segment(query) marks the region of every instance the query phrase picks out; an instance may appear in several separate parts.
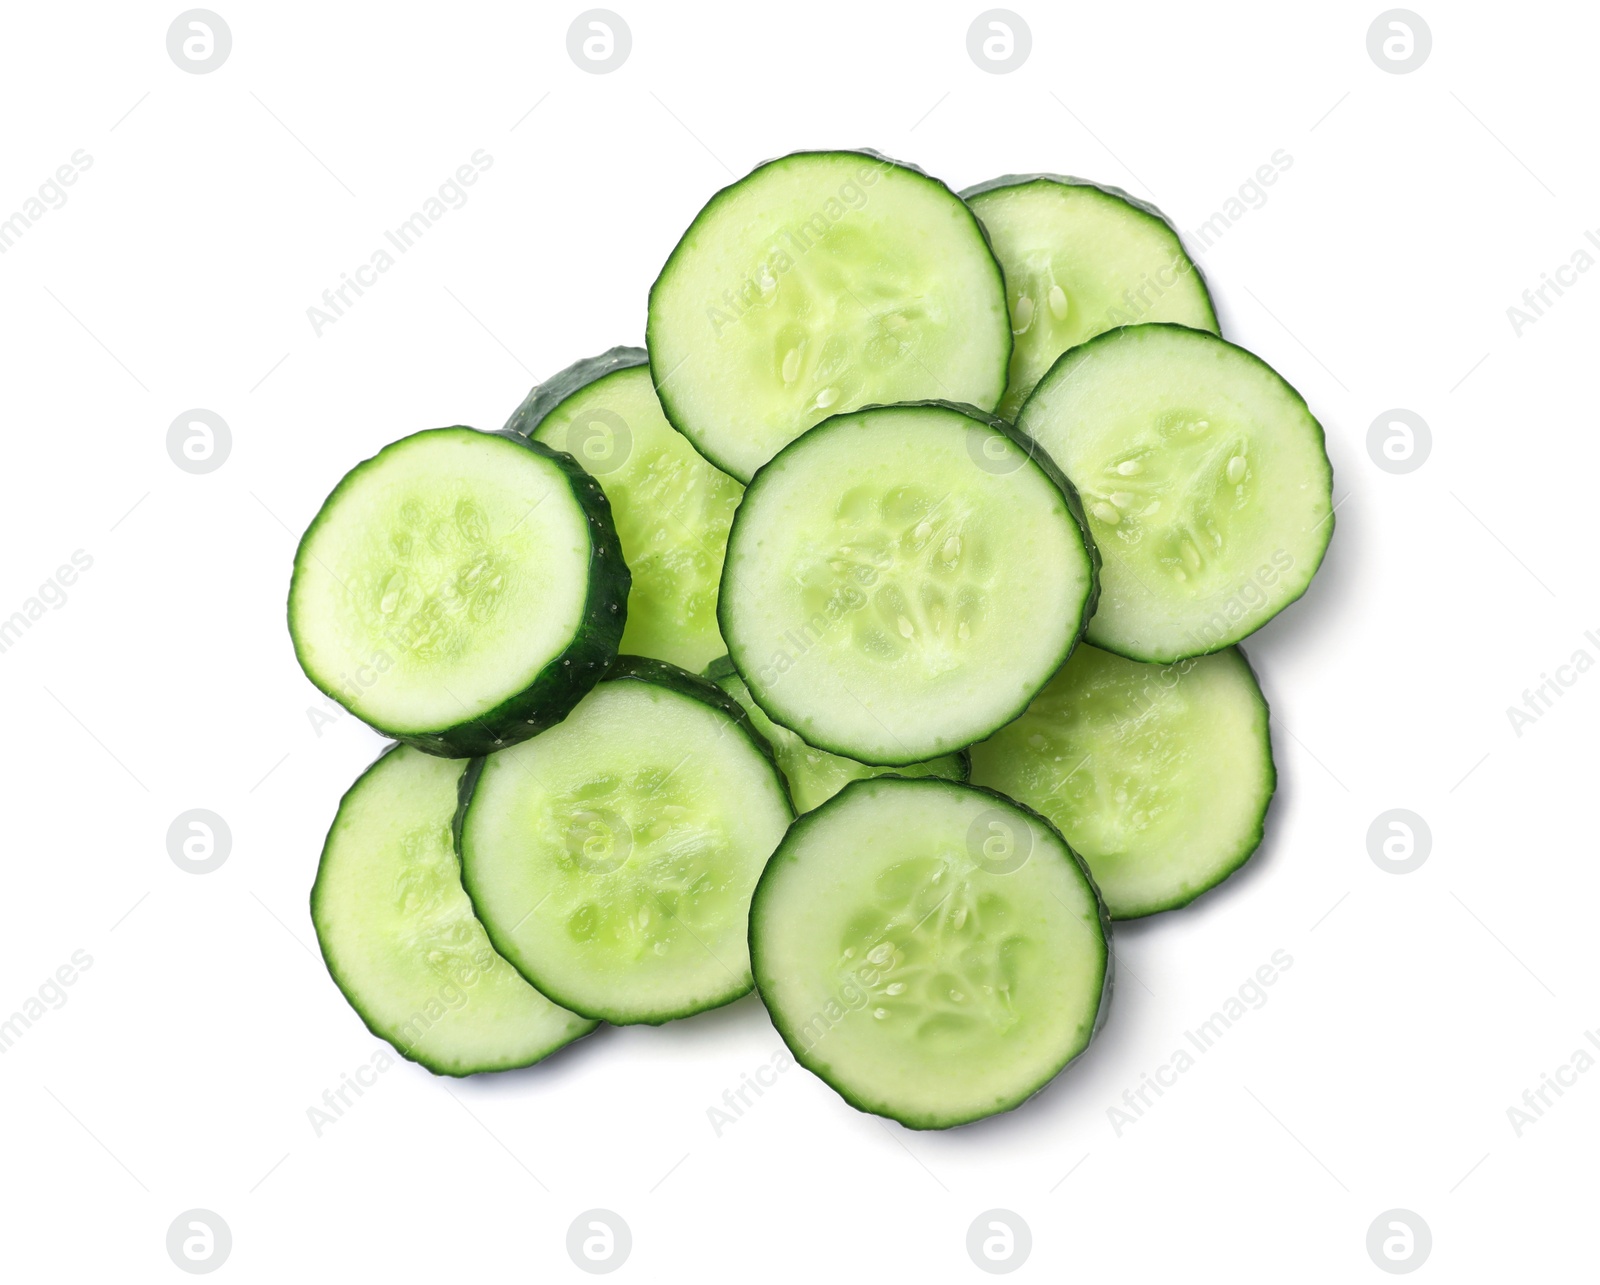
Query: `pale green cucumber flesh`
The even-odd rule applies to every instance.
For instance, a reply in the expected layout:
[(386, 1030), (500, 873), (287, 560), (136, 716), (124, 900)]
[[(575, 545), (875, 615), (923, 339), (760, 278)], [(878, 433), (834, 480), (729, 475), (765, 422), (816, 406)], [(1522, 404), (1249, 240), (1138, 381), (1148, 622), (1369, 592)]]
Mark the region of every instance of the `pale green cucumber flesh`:
[(739, 707), (715, 686), (664, 663), (626, 658), (556, 728), (483, 760), (460, 825), (464, 883), (495, 947), (540, 990), (580, 1013), (618, 1023), (659, 1023), (732, 1001), (751, 986), (745, 929), (755, 879), (793, 816), (781, 776)]
[(597, 1023), (560, 1008), (531, 986), (493, 949), (461, 885), (451, 831), (466, 761), (437, 758), (403, 745), (385, 754), (347, 791), (328, 835), (311, 898), (312, 918), (324, 958), (337, 985), (371, 1031), (409, 1058), (437, 1073), (457, 1076), (529, 1065), (593, 1029)]
[(930, 776), (953, 781), (967, 781), (971, 769), (966, 750), (899, 767), (876, 767), (812, 747), (793, 732), (772, 722), (755, 702), (730, 661), (723, 657), (708, 669), (706, 674), (741, 705), (758, 732), (766, 739), (785, 778), (797, 813), (803, 814), (816, 808), (852, 781), (890, 773), (908, 777)]
[(757, 986), (793, 1056), (858, 1108), (919, 1128), (946, 1128), (1013, 1108), (1045, 1085), (1087, 1046), (1103, 1020), (1110, 990), (1109, 925), (1091, 879), (1056, 831), (1039, 816), (990, 791), (951, 782), (884, 777), (855, 782), (795, 823), (767, 867), (752, 903), (750, 933)]
[(628, 579), (603, 492), (568, 458), (520, 438), (457, 427), (421, 432), (391, 444), (347, 474), (320, 510), (300, 543), (289, 598), (289, 625), (298, 658), (313, 683), (378, 730), (438, 754), (468, 756), (513, 742), (562, 717), (614, 658), (625, 619)]
[(1138, 323), (1171, 322), (1218, 333), (1217, 317), (1201, 273), (1185, 251), (1177, 233), (1160, 212), (1122, 192), (1060, 175), (1007, 176), (962, 193), (982, 222), (1005, 273), (1014, 340), (1007, 390), (997, 413), (1012, 420), (1028, 395), (1061, 353), (1113, 327)]
[(619, 348), (572, 367), (538, 386), (506, 427), (572, 456), (600, 483), (609, 500), (624, 559), (632, 575), (626, 626), (620, 646), (624, 653), (658, 658), (697, 672), (726, 651), (716, 622), (716, 601), (729, 525), (744, 487), (706, 461), (663, 417), (642, 349)]
[(1078, 489), (1103, 563), (1100, 604), (1086, 636), (1091, 643), (1132, 659), (1161, 662), (1217, 651), (1247, 636), (1304, 592), (1321, 562), (1333, 529), (1332, 478), (1322, 428), (1297, 392), (1259, 358), (1208, 333), (1176, 325), (1151, 323), (1108, 332), (1062, 355), (1019, 414), (1018, 425), (1049, 453)]
[(1133, 918), (1185, 905), (1238, 869), (1258, 849), (1276, 780), (1267, 706), (1249, 665), (1237, 648), (1163, 665), (1132, 661), (1084, 644), (1021, 717), (972, 749), (973, 781), (1017, 799), (1047, 817), (1088, 864), (1113, 919)]
[(993, 410), (1004, 390), (1012, 340), (1001, 271), (971, 210), (945, 186), (913, 168), (864, 152), (810, 152), (772, 160), (714, 196), (685, 233), (651, 289), (647, 336), (652, 371), (666, 416), (712, 462), (743, 482), (807, 426), (866, 404), (943, 397)]
[(957, 751), (1019, 714), (1069, 654), (1093, 608), (1096, 590), (1095, 555), (1076, 510), (1076, 497), (1042, 452), (1008, 425), (969, 409), (937, 402), (870, 408), (832, 418), (794, 442), (758, 473), (735, 516), (719, 602), (723, 638), (749, 692), (770, 718), (811, 745), (873, 765), (907, 765)]

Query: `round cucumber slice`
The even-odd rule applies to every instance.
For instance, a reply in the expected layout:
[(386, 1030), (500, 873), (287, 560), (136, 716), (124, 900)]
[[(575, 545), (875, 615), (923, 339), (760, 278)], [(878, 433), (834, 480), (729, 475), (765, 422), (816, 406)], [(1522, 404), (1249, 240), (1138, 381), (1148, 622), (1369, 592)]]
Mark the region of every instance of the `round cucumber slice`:
[(574, 365), (536, 387), (505, 428), (572, 455), (604, 488), (632, 581), (621, 651), (662, 659), (697, 672), (726, 651), (716, 623), (716, 602), (727, 533), (744, 487), (706, 461), (662, 416), (643, 349), (620, 347)]
[(398, 746), (382, 755), (345, 794), (325, 844), (311, 896), (311, 913), (321, 950), (333, 979), (369, 1029), (408, 1058), (439, 1074), (459, 1076), (529, 1065), (595, 1028), (597, 1023), (560, 1008), (527, 983), (493, 949), (462, 888), (451, 832), (466, 761), (434, 758), (411, 747)]
[(740, 704), (756, 729), (771, 746), (776, 761), (785, 778), (797, 813), (809, 812), (839, 792), (849, 782), (889, 773), (909, 777), (931, 776), (954, 781), (966, 781), (970, 774), (970, 762), (965, 750), (901, 767), (876, 767), (808, 746), (798, 735), (772, 722), (754, 701), (730, 660), (724, 656), (707, 668), (707, 676)]
[(625, 656), (562, 723), (536, 738), (481, 761), (461, 825), (460, 842), (465, 885), (494, 946), (537, 988), (576, 1012), (613, 1022), (656, 1024), (731, 1002), (752, 987), (746, 935), (748, 903), (758, 875), (794, 815), (778, 769), (737, 703), (710, 683), (662, 662)]
[(734, 518), (718, 608), (731, 659), (763, 712), (813, 746), (874, 765), (903, 765), (951, 753), (994, 731), (1020, 713), (1066, 659), (1095, 607), (1097, 563), (1071, 487), (1035, 445), (1002, 421), (944, 402), (865, 408), (831, 418), (797, 439), (757, 474)]
[(943, 397), (992, 410), (1004, 391), (1011, 341), (1003, 278), (978, 221), (953, 191), (917, 169), (866, 151), (801, 152), (766, 163), (711, 198), (676, 246), (650, 292), (647, 337), (652, 372), (665, 414), (713, 464), (742, 481), (812, 423), (866, 404)]
[(1178, 325), (1152, 323), (1110, 331), (1062, 355), (1025, 404), (1017, 423), (1053, 457), (1080, 492), (1103, 565), (1099, 607), (1086, 635), (1091, 643), (1132, 659), (1162, 662), (1218, 651), (1251, 633), (1304, 593), (1323, 557), (1333, 529), (1332, 478), (1322, 428), (1298, 393), (1258, 357), (1213, 335)]
[(1045, 815), (1087, 862), (1113, 919), (1130, 919), (1185, 905), (1241, 867), (1258, 848), (1277, 779), (1270, 744), (1268, 707), (1249, 664), (1236, 648), (1163, 666), (1134, 662), (1084, 643), (1020, 718), (971, 750), (974, 782), (1001, 791)]
[(1142, 322), (1173, 322), (1218, 334), (1220, 328), (1202, 274), (1185, 251), (1175, 228), (1158, 209), (1118, 189), (1058, 174), (1006, 175), (961, 193), (982, 221), (1005, 274), (1014, 342), (1007, 389), (996, 413), (1012, 420), (1029, 393), (1061, 353), (1113, 327)]
[(881, 778), (855, 782), (793, 826), (765, 869), (751, 906), (750, 937), (757, 987), (793, 1056), (858, 1108), (922, 1129), (950, 1127), (1011, 1109), (1039, 1090), (1085, 1049), (1104, 1020), (1111, 988), (1109, 924), (1091, 878), (1059, 834), (1040, 816), (988, 790), (931, 779)]
[(486, 753), (533, 735), (563, 717), (615, 659), (625, 620), (629, 578), (603, 491), (570, 458), (514, 435), (453, 427), (420, 432), (391, 444), (347, 474), (324, 503), (298, 547), (288, 603), (289, 626), (298, 659), (313, 684), (377, 730), (434, 754), (464, 757)]

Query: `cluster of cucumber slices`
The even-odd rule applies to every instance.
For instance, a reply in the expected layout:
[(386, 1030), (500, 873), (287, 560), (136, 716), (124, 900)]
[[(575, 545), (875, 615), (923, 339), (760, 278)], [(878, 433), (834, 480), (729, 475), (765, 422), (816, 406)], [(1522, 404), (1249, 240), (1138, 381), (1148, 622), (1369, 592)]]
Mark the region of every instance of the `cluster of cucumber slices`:
[(794, 1056), (856, 1106), (921, 1128), (945, 1128), (1017, 1106), (1083, 1051), (1104, 1020), (1111, 990), (1110, 922), (1182, 906), (1222, 880), (1256, 851), (1275, 781), (1265, 700), (1237, 643), (1304, 592), (1332, 535), (1331, 476), (1320, 426), (1298, 394), (1262, 361), (1223, 339), (1202, 277), (1161, 214), (1118, 191), (1055, 175), (1009, 176), (959, 194), (918, 170), (869, 152), (803, 152), (765, 164), (716, 195), (687, 229), (649, 293), (647, 350), (616, 348), (539, 384), (499, 433), (443, 427), (399, 439), (345, 475), (308, 528), (297, 552), (288, 615), (297, 657), (316, 686), (396, 742), (344, 796), (311, 893), (314, 924), (332, 976), (371, 1030), (432, 1071), (456, 1076), (530, 1064), (605, 1022), (660, 1024), (758, 991)]

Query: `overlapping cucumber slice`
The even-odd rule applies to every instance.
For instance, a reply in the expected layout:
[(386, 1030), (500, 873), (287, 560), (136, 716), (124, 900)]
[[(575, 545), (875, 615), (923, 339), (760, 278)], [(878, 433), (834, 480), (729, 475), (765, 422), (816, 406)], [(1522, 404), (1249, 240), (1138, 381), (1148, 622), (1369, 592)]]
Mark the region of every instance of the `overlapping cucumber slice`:
[(965, 750), (922, 762), (896, 767), (875, 767), (812, 747), (793, 732), (772, 722), (755, 702), (731, 661), (724, 656), (707, 668), (707, 676), (742, 706), (754, 725), (771, 746), (798, 813), (809, 812), (837, 793), (850, 781), (891, 773), (908, 777), (931, 776), (954, 781), (967, 781), (971, 766)]
[(983, 223), (1005, 273), (1014, 340), (1007, 390), (997, 413), (1010, 420), (1059, 354), (1108, 329), (1135, 323), (1172, 322), (1217, 333), (1217, 318), (1202, 275), (1185, 250), (1176, 231), (1159, 210), (1117, 189), (1057, 174), (1007, 175), (961, 193)]
[(1241, 867), (1261, 843), (1265, 815), (1276, 785), (1267, 705), (1249, 665), (1237, 648), (1164, 665), (1136, 663), (1084, 643), (1021, 717), (972, 749), (973, 779), (1036, 809), (1051, 820), (1087, 863), (1114, 919), (1128, 919), (1184, 905)]
[(326, 501), (300, 542), (289, 597), (289, 624), (298, 659), (313, 683), (375, 729), (433, 753), (461, 757), (489, 752), (532, 735), (564, 717), (613, 660), (624, 628), (629, 580), (604, 493), (569, 457), (518, 437), (455, 427), (421, 432), (395, 442), (349, 472)]
[(337, 985), (373, 1033), (393, 1044), (402, 1055), (439, 1074), (462, 1075), (529, 1065), (593, 1029), (597, 1023), (557, 1006), (529, 984), (494, 951), (463, 890), (451, 832), (466, 762), (433, 757), (402, 745), (384, 754), (347, 792), (328, 835), (311, 896), (312, 919), (325, 960)]
[(1096, 561), (1071, 488), (1034, 444), (999, 420), (947, 403), (915, 403), (871, 408), (834, 417), (806, 432), (759, 472), (734, 518), (719, 603), (723, 637), (752, 697), (772, 719), (816, 747), (874, 765), (906, 765), (954, 752), (1016, 717), (1066, 658), (1095, 607)]
[(757, 986), (793, 1056), (859, 1108), (920, 1128), (945, 1128), (1008, 1110), (1035, 1093), (1087, 1047), (1103, 1018), (1110, 991), (1109, 925), (1091, 879), (1059, 834), (1041, 817), (992, 792), (934, 779), (880, 778), (857, 781), (795, 823), (767, 866), (751, 907), (750, 937)]
[(1023, 406), (1017, 424), (1053, 457), (1079, 491), (1103, 562), (1100, 603), (1087, 635), (1090, 642), (1131, 659), (1164, 662), (1220, 650), (1248, 635), (1304, 593), (1324, 554), (1333, 529), (1332, 478), (1322, 428), (1298, 393), (1259, 358), (1208, 333), (1169, 323), (1112, 330), (1062, 355)]
[(616, 347), (601, 356), (581, 361), (534, 388), (506, 427), (574, 457), (604, 488), (632, 581), (621, 651), (662, 659), (697, 672), (726, 651), (716, 621), (716, 599), (729, 527), (744, 487), (712, 465), (664, 419), (651, 381), (644, 349)]
[(794, 815), (784, 785), (768, 749), (735, 701), (705, 680), (661, 662), (625, 657), (561, 724), (530, 741), (490, 756), (478, 766), (459, 834), (465, 885), (495, 947), (537, 988), (578, 1013), (618, 1023), (659, 1023), (729, 1002), (751, 989), (745, 931), (750, 897), (759, 873)]
[(1002, 273), (971, 210), (940, 181), (871, 152), (799, 152), (767, 163), (712, 197), (674, 249), (650, 293), (647, 338), (652, 371), (665, 415), (714, 464), (743, 482), (805, 428), (826, 417), (868, 404), (943, 397), (992, 410), (1004, 392), (1011, 340)]

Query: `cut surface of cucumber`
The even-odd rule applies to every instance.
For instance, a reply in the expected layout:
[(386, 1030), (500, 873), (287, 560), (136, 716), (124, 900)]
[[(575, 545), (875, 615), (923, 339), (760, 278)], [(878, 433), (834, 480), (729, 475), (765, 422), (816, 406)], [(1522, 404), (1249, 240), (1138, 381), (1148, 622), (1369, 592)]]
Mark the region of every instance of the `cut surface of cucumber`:
[(850, 781), (891, 773), (908, 777), (931, 776), (954, 781), (967, 781), (971, 768), (966, 750), (899, 767), (874, 767), (809, 746), (798, 735), (772, 722), (755, 702), (730, 660), (723, 656), (709, 667), (706, 675), (739, 703), (771, 748), (786, 781), (797, 813), (807, 813), (839, 792)]
[(734, 518), (719, 601), (722, 635), (751, 695), (771, 719), (814, 746), (873, 765), (905, 765), (951, 753), (987, 735), (1020, 713), (1067, 657), (1094, 608), (1097, 564), (1071, 489), (1043, 452), (1007, 424), (973, 410), (942, 403), (910, 403), (838, 415), (808, 431), (759, 471)]
[(793, 825), (763, 874), (751, 907), (751, 946), (757, 985), (777, 1028), (796, 1058), (859, 1109), (892, 1118), (914, 1128), (945, 1128), (1008, 1110), (1038, 1091), (1086, 1047), (1104, 1019), (1111, 983), (1108, 922), (1090, 877), (1058, 833), (1038, 815), (990, 791), (934, 779), (883, 778), (855, 782)]
[(1112, 327), (1143, 322), (1172, 322), (1218, 333), (1217, 318), (1202, 275), (1184, 249), (1177, 232), (1157, 209), (1121, 191), (1063, 175), (1007, 175), (961, 193), (984, 224), (1005, 274), (1014, 341), (1007, 391), (996, 413), (1012, 420), (1030, 391), (1061, 353)]
[(624, 657), (562, 723), (533, 739), (482, 760), (459, 828), (465, 886), (493, 944), (534, 986), (576, 1012), (618, 1023), (658, 1023), (721, 1005), (747, 993), (751, 985), (746, 933), (749, 900), (759, 873), (793, 816), (781, 775), (738, 704), (710, 683), (662, 662)]
[(1238, 869), (1257, 850), (1276, 783), (1267, 706), (1250, 666), (1236, 648), (1161, 666), (1132, 661), (1084, 644), (1021, 717), (971, 750), (974, 782), (1006, 794), (1046, 816), (1087, 863), (1114, 920), (1133, 918), (1185, 905)]
[(642, 348), (615, 348), (599, 357), (581, 361), (536, 387), (505, 427), (572, 456), (600, 483), (608, 498), (624, 558), (632, 575), (622, 652), (662, 659), (697, 672), (726, 651), (716, 623), (716, 600), (728, 530), (743, 487), (709, 463), (663, 418)]
[(570, 458), (519, 437), (455, 427), (424, 431), (393, 443), (349, 472), (325, 502), (299, 544), (289, 596), (289, 627), (299, 661), (313, 683), (375, 729), (433, 753), (463, 757), (487, 752), (532, 735), (564, 716), (614, 659), (624, 626), (629, 579), (603, 492)]
[(1305, 592), (1323, 557), (1333, 529), (1332, 477), (1321, 427), (1297, 392), (1259, 358), (1206, 332), (1164, 323), (1132, 326), (1105, 333), (1061, 356), (1024, 405), (1017, 422), (1057, 463), (1079, 491), (1103, 563), (1100, 600), (1087, 640), (1131, 659), (1164, 662), (1220, 650), (1248, 635)]
[(801, 152), (766, 163), (714, 196), (684, 234), (650, 291), (647, 339), (652, 371), (666, 417), (714, 464), (742, 481), (807, 427), (826, 417), (868, 404), (942, 396), (992, 411), (1004, 391), (1011, 339), (1002, 273), (971, 210), (940, 181), (872, 152)]
[(434, 1073), (458, 1076), (529, 1065), (593, 1029), (598, 1024), (559, 1007), (527, 983), (491, 946), (461, 885), (452, 832), (466, 761), (436, 758), (406, 745), (386, 752), (345, 794), (326, 841), (311, 897), (312, 918), (324, 959), (338, 987), (372, 1032)]

